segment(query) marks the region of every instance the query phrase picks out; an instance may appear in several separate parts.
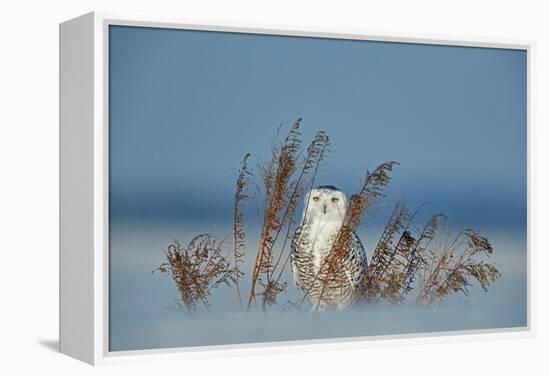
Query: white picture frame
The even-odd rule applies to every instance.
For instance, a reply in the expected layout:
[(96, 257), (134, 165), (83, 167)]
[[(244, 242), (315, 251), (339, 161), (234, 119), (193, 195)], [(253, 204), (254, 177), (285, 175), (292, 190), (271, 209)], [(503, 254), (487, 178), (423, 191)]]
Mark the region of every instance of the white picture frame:
[[(134, 361), (273, 352), (292, 352), (295, 348), (308, 349), (339, 348), (376, 346), (386, 342), (399, 343), (469, 340), (483, 338), (531, 337), (534, 333), (533, 302), (532, 292), (534, 251), (530, 240), (533, 227), (532, 194), (532, 165), (533, 145), (532, 108), (533, 56), (535, 45), (533, 41), (456, 37), (407, 33), (368, 32), (364, 30), (329, 29), (304, 26), (258, 25), (227, 22), (217, 23), (143, 17), (107, 13), (93, 12), (60, 24), (60, 352), (91, 364), (105, 364)], [(528, 290), (527, 326), (522, 328), (464, 331), (334, 339), (199, 347), (188, 347), (153, 350), (109, 352), (108, 347), (109, 328), (108, 315), (108, 163), (109, 159), (108, 120), (108, 29), (110, 25), (145, 26), (149, 27), (313, 37), (495, 48), (519, 49), (527, 51), (528, 73), (528, 130), (528, 242), (527, 246)]]

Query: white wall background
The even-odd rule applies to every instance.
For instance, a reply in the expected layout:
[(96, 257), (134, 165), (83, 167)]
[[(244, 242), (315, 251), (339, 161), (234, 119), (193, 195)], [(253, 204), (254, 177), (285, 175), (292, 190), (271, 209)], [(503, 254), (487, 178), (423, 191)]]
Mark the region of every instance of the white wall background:
[[(456, 1), (426, 0), (380, 1), (220, 0), (84, 0), (78, 1), (60, 0), (42, 1), (20, 0), (0, 4), (1, 51), (0, 64), (0, 230), (0, 345), (1, 351), (0, 374), (5, 376), (29, 374), (92, 375), (222, 375), (227, 373), (238, 375), (365, 375), (451, 376), (480, 375), (542, 375), (549, 372), (548, 351), (550, 346), (548, 277), (547, 271), (549, 243), (545, 233), (548, 223), (545, 216), (548, 211), (548, 153), (550, 40), (549, 10), (544, 1), (484, 1), (466, 0)], [(102, 10), (203, 20), (224, 20), (355, 28), (385, 32), (409, 32), (470, 37), (524, 38), (537, 40), (534, 92), (535, 158), (536, 220), (533, 243), (536, 256), (536, 337), (520, 339), (440, 342), (432, 340), (396, 346), (389, 342), (376, 347), (327, 347), (320, 351), (295, 350), (277, 354), (126, 366), (92, 368), (52, 351), (57, 345), (58, 315), (58, 23), (91, 10)]]

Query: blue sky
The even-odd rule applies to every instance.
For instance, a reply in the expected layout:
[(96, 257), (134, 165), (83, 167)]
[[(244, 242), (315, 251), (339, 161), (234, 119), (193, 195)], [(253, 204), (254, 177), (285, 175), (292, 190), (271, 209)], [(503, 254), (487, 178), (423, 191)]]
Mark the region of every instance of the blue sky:
[(319, 184), (332, 184), (351, 194), (364, 171), (385, 160), (398, 160), (401, 164), (394, 174), (389, 198), (405, 199), (413, 207), (427, 200), (433, 212), (444, 212), (457, 224), (481, 227), (526, 227), (526, 53), (518, 50), (443, 46), (145, 28), (115, 26), (110, 29), (110, 205), (112, 221), (228, 221), (231, 217), (231, 199), (239, 161), (247, 151), (255, 157), (266, 157), (276, 127), (281, 123), (288, 125), (297, 117), (304, 117), (303, 129), (306, 140), (318, 129), (329, 131), (333, 150), (319, 177)]

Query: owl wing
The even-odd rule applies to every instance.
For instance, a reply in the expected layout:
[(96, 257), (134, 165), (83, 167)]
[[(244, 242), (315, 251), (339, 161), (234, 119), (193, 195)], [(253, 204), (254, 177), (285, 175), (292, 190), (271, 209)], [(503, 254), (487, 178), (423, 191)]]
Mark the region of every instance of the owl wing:
[(300, 252), (299, 247), (300, 242), (299, 241), (303, 228), (304, 227), (300, 226), (296, 230), (291, 242), (290, 258), (290, 262), (294, 280), (296, 287), (303, 289), (300, 278), (300, 270), (298, 266), (298, 260)]
[[(352, 285), (357, 288), (367, 269), (367, 259), (365, 250), (359, 237), (354, 231), (347, 255), (344, 262), (344, 267)], [(295, 284), (300, 289), (304, 290), (302, 279), (302, 274), (306, 274), (307, 257), (303, 252), (304, 246), (301, 237), (305, 227), (301, 226), (297, 229), (291, 242), (290, 261), (292, 271)], [(305, 280), (308, 280), (307, 275)]]
[(354, 286), (357, 287), (361, 281), (362, 278), (367, 269), (368, 265), (366, 253), (362, 243), (358, 235), (354, 232), (353, 232), (348, 255), (348, 259), (351, 263), (349, 265), (349, 275), (351, 279)]

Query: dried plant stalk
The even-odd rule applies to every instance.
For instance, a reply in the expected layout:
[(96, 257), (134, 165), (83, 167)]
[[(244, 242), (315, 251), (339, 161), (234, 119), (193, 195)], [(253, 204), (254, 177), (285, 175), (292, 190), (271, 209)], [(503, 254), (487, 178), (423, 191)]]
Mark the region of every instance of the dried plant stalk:
[[(374, 283), (379, 283), (382, 277), (388, 270), (393, 271), (397, 269), (398, 261), (398, 253), (402, 254), (406, 252), (400, 244), (401, 240), (406, 239), (410, 249), (411, 237), (405, 224), (410, 222), (411, 216), (403, 204), (397, 203), (391, 216), (385, 227), (381, 237), (375, 248), (368, 270), (369, 283), (371, 295), (380, 290), (382, 286)], [(399, 241), (394, 241), (397, 234)]]
[[(322, 301), (323, 295), (327, 287), (329, 282), (335, 278), (334, 272), (335, 268), (342, 260), (351, 244), (353, 234), (356, 230), (362, 219), (364, 208), (376, 198), (383, 195), (383, 189), (390, 181), (390, 176), (389, 174), (398, 163), (394, 161), (389, 161), (383, 163), (371, 172), (367, 172), (361, 188), (358, 192), (352, 195), (346, 210), (342, 224), (330, 251), (321, 264), (320, 268), (312, 282), (312, 287), (321, 276), (323, 277), (322, 286), (315, 309), (318, 310)], [(309, 290), (307, 290), (302, 301), (305, 300)]]
[[(256, 290), (257, 283), (262, 287), (261, 295), (263, 307), (276, 303), (277, 295), (286, 289), (286, 282), (280, 282), (280, 277), (288, 260), (288, 256), (281, 265), (287, 242), (295, 225), (294, 215), (300, 198), (304, 193), (305, 187), (313, 183), (321, 162), (324, 158), (329, 146), (328, 136), (322, 131), (318, 132), (308, 147), (304, 156), (301, 155), (301, 135), (299, 130), (302, 118), (295, 121), (281, 145), (272, 148), (272, 157), (267, 163), (258, 165), (263, 181), (264, 195), (263, 200), (263, 213), (262, 228), (256, 257), (253, 269), (248, 304), (249, 310), (257, 295)], [(274, 250), (278, 240), (282, 245), (275, 261)]]
[(439, 214), (431, 217), (422, 228), (419, 235), (415, 237), (412, 224), (416, 217), (418, 210), (411, 215), (402, 203), (397, 203), (374, 250), (372, 258), (359, 291), (361, 298), (371, 302), (382, 302), (399, 303), (404, 301), (407, 294), (412, 290), (416, 275), (420, 269), (425, 267), (427, 262), (426, 249), (435, 235), (439, 219), (445, 216)]
[(222, 249), (223, 241), (218, 241), (212, 234), (200, 234), (192, 239), (187, 246), (183, 246), (176, 240), (165, 250), (165, 261), (155, 270), (169, 275), (175, 283), (180, 294), (181, 302), (186, 309), (194, 312), (201, 303), (207, 309), (210, 305), (208, 299), (212, 290), (223, 284), (229, 286), (236, 283), (237, 271), (235, 267), (231, 268), (230, 264)]
[(422, 229), (408, 258), (407, 263), (403, 272), (403, 278), (405, 285), (400, 297), (406, 296), (413, 288), (413, 285), (418, 272), (426, 267), (428, 262), (428, 257), (426, 256), (426, 252), (432, 240), (433, 240), (437, 233), (439, 226), (441, 220), (446, 219), (446, 216), (442, 214), (435, 214), (425, 224)]
[(239, 266), (243, 264), (246, 247), (246, 235), (244, 227), (244, 220), (243, 201), (249, 198), (248, 189), (248, 185), (250, 177), (252, 174), (248, 168), (247, 161), (251, 154), (247, 153), (243, 158), (236, 183), (236, 190), (234, 195), (233, 204), (234, 208), (233, 229), (234, 247), (233, 254), (234, 258), (235, 280), (235, 287), (240, 307), (243, 308), (243, 304), (241, 294), (239, 283), (239, 280), (244, 274)]
[[(412, 300), (420, 305), (443, 301), (456, 292), (467, 295), (473, 280), (478, 281), (484, 291), (501, 276), (495, 265), (486, 261), (494, 252), (489, 240), (471, 229), (461, 230), (452, 240), (448, 238), (434, 246), (433, 241), (441, 232), (441, 220), (447, 217), (437, 213), (421, 226), (415, 225), (418, 209), (411, 214), (402, 203), (397, 203), (377, 243), (366, 272), (355, 294), (355, 302), (386, 303), (396, 304), (411, 300), (410, 292), (418, 291)], [(267, 162), (257, 164), (263, 187), (255, 183), (261, 202), (261, 228), (258, 246), (251, 274), (251, 285), (248, 297), (247, 310), (255, 303), (257, 297), (261, 297), (263, 308), (277, 303), (277, 296), (286, 290), (287, 284), (281, 278), (290, 256), (286, 245), (296, 229), (295, 212), (301, 198), (314, 187), (316, 177), (330, 147), (328, 135), (323, 131), (318, 132), (303, 153), (300, 129), (302, 119), (298, 118), (292, 125), (283, 141), (271, 147), (271, 157)], [(252, 175), (247, 163), (250, 155), (246, 154), (241, 162), (233, 202), (233, 267), (228, 260), (229, 254), (222, 250), (223, 241), (219, 241), (211, 234), (197, 235), (186, 247), (175, 241), (165, 252), (166, 259), (157, 270), (170, 275), (179, 290), (182, 306), (194, 312), (200, 304), (208, 309), (211, 290), (222, 285), (235, 286), (241, 310), (244, 306), (240, 286), (246, 247), (246, 236), (244, 222), (244, 200), (251, 198), (248, 189)], [(367, 173), (359, 191), (351, 196), (340, 228), (330, 251), (324, 259), (310, 286), (322, 286), (314, 309), (319, 309), (326, 288), (337, 286), (342, 274), (334, 275), (351, 244), (353, 235), (360, 223), (365, 210), (376, 198), (384, 195), (384, 189), (390, 181), (390, 173), (398, 163), (390, 160)], [(302, 299), (293, 306), (298, 308), (309, 294), (307, 289)]]
[(414, 236), (411, 224), (416, 214), (411, 215), (402, 204), (398, 203), (386, 225), (374, 252), (370, 264), (359, 291), (360, 297), (368, 302), (385, 303), (400, 303), (405, 301), (408, 294), (416, 288), (418, 293), (414, 302), (426, 304), (444, 300), (451, 294), (460, 292), (466, 295), (472, 279), (478, 280), (483, 290), (487, 290), (489, 284), (499, 278), (500, 274), (494, 265), (484, 260), (492, 255), (493, 250), (489, 240), (471, 229), (462, 230), (451, 242), (447, 239), (438, 246), (430, 246), (440, 232), (440, 221), (447, 218), (442, 214), (437, 214), (431, 217), (420, 230), (418, 236)]
[(457, 234), (455, 238), (451, 240), (447, 239), (438, 246), (430, 251), (430, 261), (423, 274), (416, 302), (424, 304), (443, 301), (450, 295), (454, 293), (461, 293), (467, 296), (469, 292), (468, 288), (475, 279), (486, 292), (490, 284), (498, 279), (501, 275), (495, 265), (486, 261), (493, 253), (493, 248), (488, 239), (471, 229), (464, 229)]
[[(265, 274), (266, 282), (260, 282), (265, 288), (274, 289), (268, 281), (273, 263), (273, 248), (275, 243), (274, 236), (283, 225), (280, 213), (287, 205), (287, 193), (291, 177), (295, 172), (301, 146), (300, 133), (299, 129), (302, 120), (301, 118), (294, 122), (281, 146), (272, 148), (272, 158), (267, 164), (259, 166), (263, 178), (265, 193), (263, 209), (263, 219), (258, 248), (251, 278), (251, 286), (248, 301), (249, 310), (256, 297), (256, 286), (261, 274)], [(265, 298), (272, 295), (264, 295)]]
[[(300, 198), (304, 195), (305, 191), (310, 192), (314, 185), (322, 162), (325, 158), (330, 148), (330, 143), (328, 135), (325, 131), (318, 131), (314, 138), (308, 147), (300, 174), (293, 187), (293, 191), (290, 196), (289, 204), (283, 216), (283, 221), (288, 217), (289, 221), (286, 221), (286, 233), (277, 259), (273, 267), (272, 276), (277, 269), (286, 250), (287, 241), (292, 237), (296, 224), (294, 220), (294, 214)], [(274, 282), (279, 282), (283, 272), (288, 263), (291, 253), (287, 253), (284, 261), (279, 271), (277, 278)], [(309, 178), (308, 175), (313, 168), (313, 172)], [(280, 234), (276, 234), (276, 239)], [(307, 212), (307, 206), (304, 211)]]

